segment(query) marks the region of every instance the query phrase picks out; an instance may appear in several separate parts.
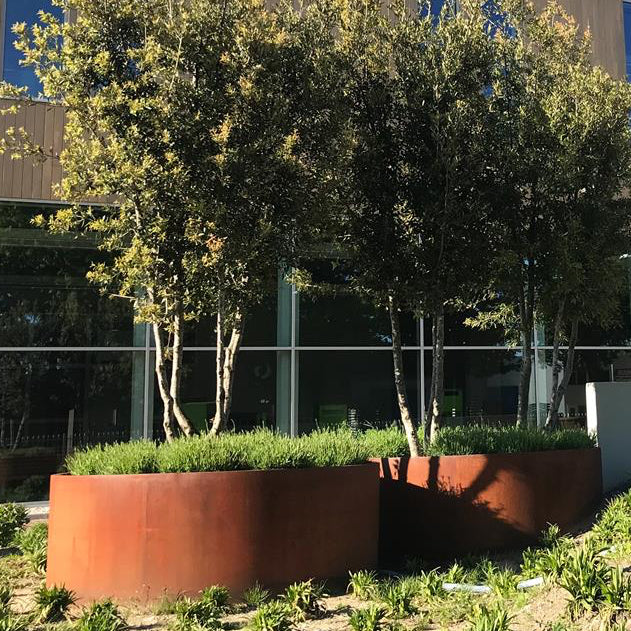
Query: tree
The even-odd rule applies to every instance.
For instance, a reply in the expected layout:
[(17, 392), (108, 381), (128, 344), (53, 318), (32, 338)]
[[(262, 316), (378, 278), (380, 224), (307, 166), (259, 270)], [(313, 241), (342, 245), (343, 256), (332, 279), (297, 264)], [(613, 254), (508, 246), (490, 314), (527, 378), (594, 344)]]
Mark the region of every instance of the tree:
[[(535, 321), (555, 321), (554, 380), (558, 384), (558, 350), (568, 316), (576, 322), (571, 325), (570, 346), (575, 344), (579, 321), (592, 317), (595, 303), (587, 304), (588, 286), (598, 272), (610, 266), (612, 250), (607, 249), (600, 261), (592, 247), (601, 239), (596, 234), (591, 242), (588, 235), (599, 207), (606, 232), (621, 226), (620, 204), (614, 201), (624, 185), (629, 136), (624, 121), (628, 107), (627, 88), (591, 66), (589, 33), (581, 34), (576, 22), (553, 1), (540, 13), (531, 3), (509, 0), (503, 3), (507, 28), (496, 36), (501, 61), (489, 96), (494, 117), (489, 135), (493, 145), (490, 155), (497, 186), (493, 202), (499, 247), (493, 262), (491, 286), (500, 303), (494, 314), (482, 314), (477, 323), (516, 320), (521, 335), (522, 357), (517, 416), (517, 424), (529, 423), (528, 408), (532, 363), (532, 338)], [(554, 417), (567, 382), (555, 387), (550, 407)], [(568, 356), (566, 379), (570, 379), (572, 351)], [(603, 318), (609, 317), (607, 305), (601, 310)], [(608, 245), (616, 249), (614, 237)], [(597, 108), (607, 108), (599, 114)]]
[[(51, 222), (39, 221), (53, 229), (99, 233), (103, 248), (113, 253), (112, 264), (95, 264), (88, 276), (112, 293), (134, 301), (137, 320), (152, 324), (156, 349), (156, 376), (164, 408), (163, 425), (168, 440), (175, 435), (174, 423), (187, 436), (195, 431), (179, 405), (185, 322), (217, 314), (217, 408), (211, 431), (222, 431), (229, 414), (234, 369), (247, 312), (275, 282), (279, 262), (290, 263), (315, 230), (314, 220), (322, 209), (317, 203), (326, 187), (318, 184), (318, 167), (327, 157), (312, 141), (319, 134), (326, 141), (330, 118), (323, 116), (328, 84), (317, 79), (329, 75), (328, 57), (320, 52), (332, 37), (330, 23), (334, 13), (324, 2), (300, 13), (286, 3), (269, 12), (260, 0), (66, 0), (62, 5), (78, 17), (62, 25), (51, 14), (29, 32), (23, 24), (16, 27), (25, 63), (35, 67), (47, 97), (66, 108), (65, 149), (61, 157), (64, 174), (59, 196), (76, 204), (61, 209)], [(40, 151), (18, 133), (14, 136), (28, 150)]]
[(399, 316), (401, 309), (434, 316), (434, 354), (432, 378), (430, 437), (437, 431), (442, 413), (443, 381), (444, 310), (474, 300), (487, 243), (483, 189), (486, 185), (484, 164), (487, 99), (484, 92), (490, 82), (493, 63), (493, 42), (487, 35), (487, 15), (476, 2), (466, 2), (457, 14), (450, 2), (438, 18), (429, 15), (419, 18), (406, 12), (390, 16), (383, 15), (377, 2), (353, 3), (342, 32), (346, 53), (349, 107), (353, 145), (348, 170), (348, 205), (342, 238), (354, 258), (354, 288), (368, 297), (378, 306), (388, 308), (391, 320), (395, 384), (402, 421), (413, 456), (419, 454), (419, 444), (408, 403), (403, 370)]

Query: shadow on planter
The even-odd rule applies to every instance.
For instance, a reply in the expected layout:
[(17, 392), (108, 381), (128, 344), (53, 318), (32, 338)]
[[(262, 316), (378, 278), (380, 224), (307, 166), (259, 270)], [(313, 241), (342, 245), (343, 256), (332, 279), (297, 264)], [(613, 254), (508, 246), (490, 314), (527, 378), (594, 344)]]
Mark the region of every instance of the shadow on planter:
[(379, 461), (381, 478), (380, 501), (380, 565), (398, 565), (407, 558), (438, 559), (487, 550), (517, 548), (533, 543), (550, 522), (566, 529), (586, 517), (602, 496), (601, 460), (599, 448), (529, 453), (383, 459)]

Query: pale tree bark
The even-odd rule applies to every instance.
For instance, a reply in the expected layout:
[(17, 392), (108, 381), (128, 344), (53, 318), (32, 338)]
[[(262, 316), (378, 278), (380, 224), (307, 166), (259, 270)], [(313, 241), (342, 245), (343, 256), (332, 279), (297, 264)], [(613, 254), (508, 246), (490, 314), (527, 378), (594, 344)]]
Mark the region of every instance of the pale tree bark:
[(433, 319), (432, 332), (433, 336), (432, 343), (432, 386), (433, 390), (430, 405), (431, 418), (429, 430), (429, 439), (431, 443), (434, 440), (441, 426), (442, 422), (444, 395), (444, 309), (442, 305), (433, 313)]
[(216, 368), (216, 408), (210, 433), (216, 435), (225, 430), (229, 420), (237, 358), (242, 343), (244, 327), (244, 318), (241, 312), (234, 313), (230, 340), (227, 347), (224, 340), (225, 334), (225, 314), (221, 300), (217, 316), (217, 345)]
[[(557, 352), (557, 364), (553, 366), (553, 381), (551, 397), (548, 413), (545, 425), (546, 429), (553, 430), (558, 427), (560, 405), (567, 391), (568, 384), (572, 374), (575, 354), (575, 349), (578, 337), (579, 321), (577, 317), (573, 317), (572, 321), (565, 365), (563, 368), (563, 377), (559, 384), (559, 374), (561, 367)], [(559, 345), (555, 338), (555, 346)], [(556, 379), (554, 374), (556, 368)]]
[(402, 423), (407, 439), (411, 456), (415, 457), (420, 455), (420, 447), (417, 432), (410, 411), (405, 380), (402, 351), (401, 335), (398, 302), (394, 295), (390, 294), (388, 298), (390, 316), (392, 333), (394, 376), (397, 397)]
[(183, 318), (181, 310), (177, 309), (174, 318), (174, 324), (171, 369), (170, 396), (172, 400), (174, 416), (180, 429), (184, 435), (189, 436), (193, 435), (195, 431), (186, 415), (181, 408), (180, 401), (181, 374), (183, 358)]
[(224, 352), (223, 385), (224, 394), (223, 409), (223, 428), (225, 428), (230, 418), (230, 414), (236, 365), (238, 354), (242, 343), (244, 327), (244, 318), (240, 312), (235, 316), (230, 341)]
[(161, 328), (156, 322), (152, 324), (154, 334), (156, 351), (155, 368), (159, 391), (163, 405), (163, 427), (167, 441), (172, 442), (175, 436), (173, 402), (170, 392), (167, 373), (166, 358), (166, 351), (164, 341), (163, 332)]
[(531, 375), (532, 371), (532, 341), (534, 318), (534, 285), (533, 270), (529, 266), (527, 277), (526, 286), (520, 286), (519, 303), (519, 312), (521, 328), (522, 346), (522, 358), (520, 376), (518, 400), (517, 421), (517, 426), (528, 426), (529, 395)]

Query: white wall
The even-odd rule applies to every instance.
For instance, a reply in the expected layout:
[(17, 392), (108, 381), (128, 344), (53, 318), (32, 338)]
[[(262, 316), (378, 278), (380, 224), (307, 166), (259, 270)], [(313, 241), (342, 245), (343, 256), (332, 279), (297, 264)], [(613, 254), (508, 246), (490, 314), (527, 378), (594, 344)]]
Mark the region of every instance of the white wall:
[(602, 456), (603, 486), (605, 492), (610, 491), (626, 483), (631, 481), (631, 382), (607, 382), (603, 383), (586, 383), (587, 431), (596, 435)]

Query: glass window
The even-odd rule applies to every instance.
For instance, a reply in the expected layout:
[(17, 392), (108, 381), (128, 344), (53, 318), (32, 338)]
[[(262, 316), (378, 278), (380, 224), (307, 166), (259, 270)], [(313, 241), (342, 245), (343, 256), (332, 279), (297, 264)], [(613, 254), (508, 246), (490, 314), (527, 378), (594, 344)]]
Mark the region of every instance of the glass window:
[[(385, 351), (299, 351), (299, 429), (301, 433), (310, 431), (316, 427), (331, 426), (347, 422), (352, 425), (365, 426), (385, 426), (400, 418), (394, 383), (392, 352)], [(417, 351), (406, 351), (403, 356), (408, 396), (413, 416), (418, 416), (418, 363), (420, 355)]]
[[(505, 423), (513, 423), (516, 418), (521, 356), (520, 351), (490, 350), (451, 350), (445, 352), (444, 379), (444, 417), (447, 424), (457, 424), (482, 422)], [(427, 351), (425, 355), (425, 392), (426, 408), (428, 409), (431, 384), (431, 352)]]
[(95, 243), (62, 235), (50, 235), (44, 231), (28, 227), (34, 211), (31, 207), (0, 207), (0, 346), (131, 346), (133, 342), (133, 307), (131, 301), (101, 295), (98, 288), (85, 278), (92, 262), (104, 260), (104, 253), (97, 251)]
[[(275, 427), (277, 353), (273, 351), (243, 351), (238, 354), (231, 413), (231, 422), (236, 430), (246, 430), (263, 425)], [(185, 351), (183, 361), (181, 399), (184, 411), (197, 429), (204, 432), (215, 411), (215, 360), (216, 354), (212, 351)], [(153, 414), (154, 422), (154, 438), (163, 438), (162, 419), (162, 403), (156, 383), (154, 390)]]
[[(474, 311), (467, 311), (465, 312), (445, 314), (445, 338), (444, 342), (445, 346), (507, 346), (503, 328), (494, 328), (483, 330), (466, 325), (465, 320), (476, 315)], [(426, 346), (431, 346), (433, 338), (432, 331), (432, 324), (433, 318), (429, 317), (424, 319), (424, 342)]]
[(12, 31), (13, 24), (25, 22), (28, 26), (40, 22), (38, 14), (40, 10), (50, 13), (61, 20), (63, 16), (63, 10), (59, 7), (53, 5), (51, 0), (5, 0), (5, 13), (3, 55), (3, 79), (8, 82), (21, 87), (26, 86), (30, 95), (36, 95), (41, 92), (41, 85), (32, 67), (26, 67), (19, 64), (22, 54), (16, 50), (14, 45), (16, 37)]
[[(330, 261), (316, 261), (309, 266), (314, 281), (327, 283), (336, 290), (332, 294), (315, 296), (307, 294), (300, 294), (298, 336), (300, 346), (386, 346), (392, 344), (390, 319), (386, 309), (377, 309), (372, 305), (362, 300), (348, 289), (348, 275), (342, 263)], [(411, 314), (401, 314), (402, 341), (404, 345), (413, 346), (418, 344), (418, 324)]]
[(142, 352), (74, 352), (22, 351), (0, 353), (0, 497), (25, 501), (39, 499), (47, 492), (47, 477), (60, 466), (68, 450), (95, 443), (125, 441), (142, 434), (143, 419), (142, 394), (144, 379), (144, 364)]

